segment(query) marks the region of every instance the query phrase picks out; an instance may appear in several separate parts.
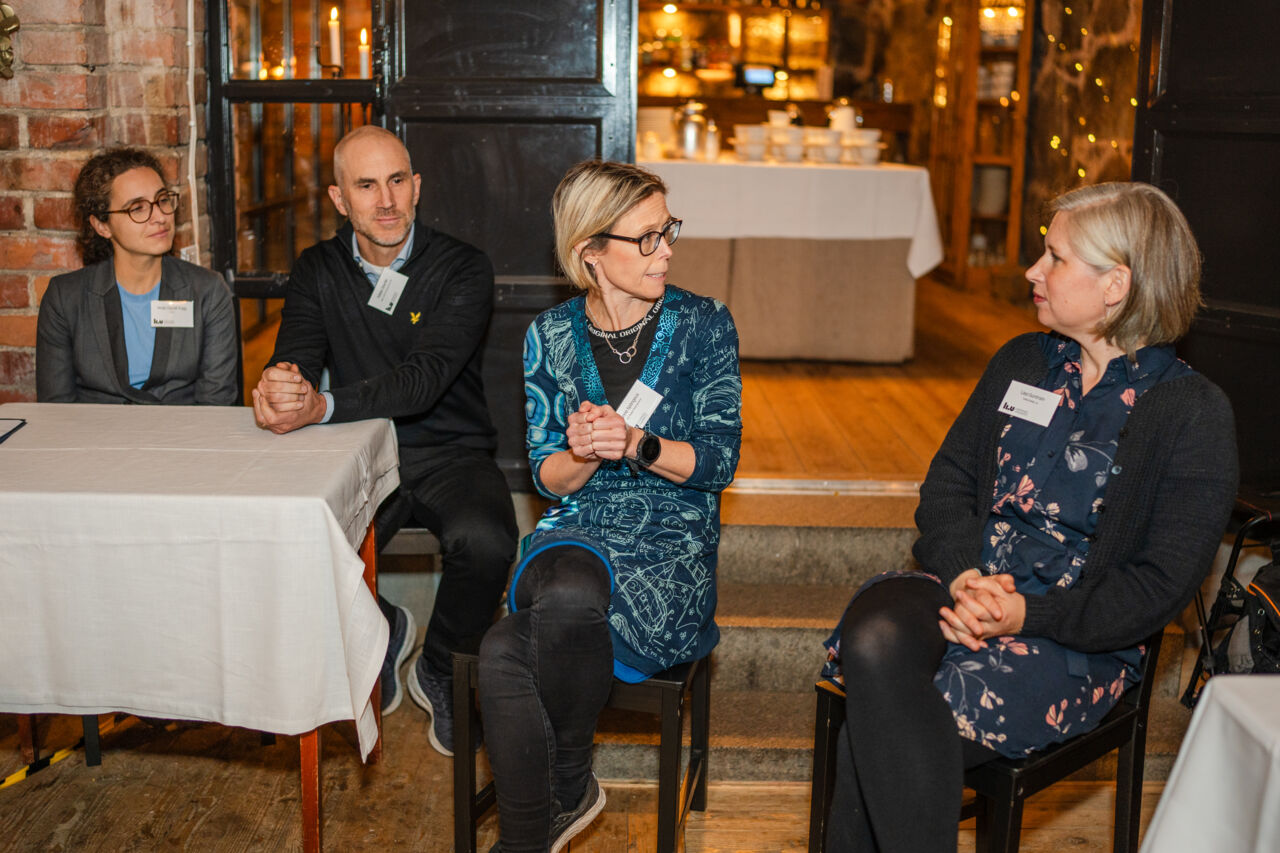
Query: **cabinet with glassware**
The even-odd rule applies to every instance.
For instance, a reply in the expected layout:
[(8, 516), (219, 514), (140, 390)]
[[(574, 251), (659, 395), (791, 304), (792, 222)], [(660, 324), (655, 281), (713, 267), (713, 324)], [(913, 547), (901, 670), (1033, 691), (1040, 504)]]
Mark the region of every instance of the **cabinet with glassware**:
[(638, 93), (641, 97), (708, 98), (743, 94), (761, 96), (769, 100), (831, 100), (832, 77), (828, 61), (830, 17), (821, 0), (766, 0), (731, 2), (658, 2), (640, 0), (638, 20)]
[(989, 291), (992, 274), (1018, 267), (1020, 238), (1034, 6), (1022, 0), (948, 0), (939, 8), (933, 124), (934, 154), (930, 164), (947, 257), (938, 271), (960, 288), (978, 291)]

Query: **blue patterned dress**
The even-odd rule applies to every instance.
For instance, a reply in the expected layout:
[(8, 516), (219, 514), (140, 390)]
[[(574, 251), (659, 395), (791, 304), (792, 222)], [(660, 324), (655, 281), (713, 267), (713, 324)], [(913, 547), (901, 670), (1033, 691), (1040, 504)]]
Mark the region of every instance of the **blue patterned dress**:
[(624, 464), (604, 462), (581, 489), (563, 498), (548, 491), (540, 477), (541, 464), (548, 456), (567, 448), (567, 419), (586, 399), (600, 405), (621, 403), (607, 400), (591, 350), (581, 295), (538, 315), (526, 334), (524, 353), (527, 434), (526, 439), (534, 482), (541, 493), (560, 500), (544, 514), (528, 540), (511, 584), (514, 588), (528, 559), (553, 544), (573, 543), (595, 550), (610, 567), (613, 583), (609, 617), (617, 677), (638, 682), (675, 664), (704, 656), (717, 644), (715, 571), (719, 538), (719, 492), (731, 482), (737, 465), (741, 433), (741, 388), (736, 330), (728, 310), (719, 302), (668, 285), (657, 329), (639, 380), (663, 396), (646, 429), (665, 438), (692, 443), (696, 456), (695, 470), (685, 483), (677, 484), (644, 470), (634, 474)]
[[(1083, 396), (1079, 344), (1046, 334), (1041, 339), (1048, 364), (1047, 374), (1038, 386), (1063, 398), (1048, 427), (1011, 417), (998, 443), (998, 472), (990, 514), (984, 527), (980, 570), (985, 574), (1010, 574), (1022, 595), (1040, 595), (1053, 586), (1070, 587), (1089, 569), (1087, 559), (1118, 443), (1134, 401), (1160, 379), (1169, 379), (1192, 370), (1176, 359), (1171, 346), (1138, 349), (1136, 363), (1122, 356), (1112, 360), (1098, 383)], [(952, 709), (961, 736), (1015, 758), (1094, 728), (1138, 676), (1141, 646), (1105, 653), (1082, 653), (1043, 637), (1016, 635), (989, 639), (987, 648), (974, 652), (959, 644), (949, 644), (933, 681)], [(826, 674), (834, 677), (838, 658), (838, 631), (827, 643), (832, 656)]]

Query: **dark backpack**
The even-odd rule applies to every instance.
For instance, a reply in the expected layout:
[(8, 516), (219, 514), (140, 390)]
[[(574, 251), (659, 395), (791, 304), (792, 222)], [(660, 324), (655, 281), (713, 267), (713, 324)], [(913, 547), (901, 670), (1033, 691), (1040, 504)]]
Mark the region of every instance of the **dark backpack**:
[[(1236, 580), (1232, 571), (1226, 573), (1205, 625), (1209, 640), (1209, 647), (1202, 649), (1194, 667), (1190, 682), (1181, 700), (1189, 709), (1194, 706), (1207, 679), (1216, 674), (1235, 672), (1280, 673), (1280, 559), (1275, 552), (1280, 542), (1272, 540), (1273, 561), (1261, 567), (1247, 588)], [(1247, 655), (1230, 655), (1233, 636), (1241, 632), (1247, 633)]]

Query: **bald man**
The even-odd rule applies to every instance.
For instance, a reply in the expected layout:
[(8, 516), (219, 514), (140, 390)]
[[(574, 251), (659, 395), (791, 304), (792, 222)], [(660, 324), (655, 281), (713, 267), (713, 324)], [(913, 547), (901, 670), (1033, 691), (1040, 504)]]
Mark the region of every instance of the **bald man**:
[[(486, 406), (481, 376), (481, 344), (492, 310), (494, 272), (484, 253), (414, 219), (422, 179), (412, 171), (408, 151), (394, 133), (366, 125), (347, 134), (334, 149), (335, 184), (327, 189), (334, 206), (348, 221), (335, 236), (302, 252), (291, 273), (275, 352), (251, 396), (259, 426), (279, 434), (310, 425), (383, 417), (395, 420), (400, 458), (400, 492), (381, 507), (376, 525), (377, 543), (383, 545), (411, 516), (441, 539), (443, 572), (421, 654), (408, 677), (409, 696), (431, 716), (430, 741), (437, 750), (452, 756), (452, 651), (485, 633), (497, 608), (514, 554), (517, 532), (509, 489), (493, 458), (497, 437)], [(392, 632), (381, 675), (383, 713), (396, 709), (404, 692), (399, 672), (417, 637), (410, 611), (378, 598)], [(331, 389), (316, 390), (325, 367), (330, 371)]]

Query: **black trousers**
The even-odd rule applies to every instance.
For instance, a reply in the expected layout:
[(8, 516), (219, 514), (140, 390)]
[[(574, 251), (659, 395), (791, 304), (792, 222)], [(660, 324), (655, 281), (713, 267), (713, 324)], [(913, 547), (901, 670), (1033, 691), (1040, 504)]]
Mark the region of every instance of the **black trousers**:
[[(400, 490), (381, 507), (374, 530), (380, 548), (411, 518), (431, 531), (440, 539), (443, 570), (424, 644), (423, 655), (432, 669), (441, 674), (452, 674), (451, 652), (469, 642), (473, 646), (490, 626), (504, 590), (516, 548), (518, 534), (509, 487), (489, 452), (453, 446), (425, 448), (400, 447)], [(379, 603), (385, 614), (389, 607), (380, 597)]]
[(606, 619), (610, 593), (608, 569), (592, 551), (572, 545), (560, 545), (538, 553), (525, 568), (509, 599), (519, 608), (495, 624), (482, 641), (479, 659), (479, 696), (498, 804), (502, 853), (546, 852), (552, 816), (575, 807), (585, 789), (590, 769), (595, 725), (611, 690), (613, 659), (612, 643)]
[(864, 589), (851, 603), (841, 624), (841, 659), (846, 689), (846, 724), (838, 736), (836, 779), (827, 837), (827, 849), (833, 853), (936, 853), (956, 850), (964, 770), (998, 757), (994, 751), (960, 737), (952, 711), (932, 681), (947, 646), (937, 624), (939, 607), (954, 604), (945, 587), (919, 578), (889, 578)]

